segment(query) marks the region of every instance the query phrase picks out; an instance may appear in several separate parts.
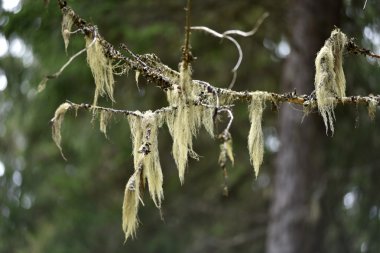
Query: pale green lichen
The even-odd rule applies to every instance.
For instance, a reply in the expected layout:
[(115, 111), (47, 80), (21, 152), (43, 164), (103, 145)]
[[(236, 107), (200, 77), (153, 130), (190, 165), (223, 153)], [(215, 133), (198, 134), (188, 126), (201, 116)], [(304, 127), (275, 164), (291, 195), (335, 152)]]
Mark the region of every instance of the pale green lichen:
[(95, 42), (93, 44), (93, 38), (88, 37), (86, 36), (87, 57), (87, 61), (91, 69), (94, 79), (96, 88), (95, 89), (94, 101), (93, 104), (97, 106), (98, 97), (106, 95), (114, 102), (113, 94), (114, 84), (112, 61), (106, 57), (102, 46), (100, 43), (98, 38), (95, 38)]
[(329, 128), (333, 134), (334, 132), (334, 125), (335, 115), (334, 110), (337, 103), (337, 98), (341, 98), (345, 96), (346, 82), (342, 65), (343, 61), (343, 52), (348, 38), (339, 29), (335, 29), (331, 34), (330, 38), (327, 40), (321, 50), (319, 51), (315, 61), (316, 70), (315, 79), (315, 87), (318, 106), (319, 111), (323, 119), (327, 132)]
[(137, 168), (134, 174), (130, 178), (127, 183), (125, 189), (123, 204), (122, 209), (122, 227), (125, 234), (125, 241), (130, 237), (135, 237), (136, 231), (138, 227), (139, 223), (138, 216), (138, 210), (140, 199), (140, 177), (141, 171)]
[(253, 92), (251, 98), (251, 102), (249, 106), (249, 110), (250, 114), (249, 116), (251, 125), (248, 137), (248, 146), (251, 164), (253, 165), (256, 178), (259, 172), (260, 168), (263, 161), (264, 151), (264, 140), (262, 128), (262, 116), (265, 106), (265, 101), (270, 98), (269, 93), (263, 92)]
[[(164, 197), (162, 185), (163, 185), (163, 176), (159, 159), (157, 134), (158, 136), (158, 128), (162, 125), (163, 121), (162, 117), (150, 111), (143, 113), (138, 111), (133, 115), (129, 115), (128, 119), (131, 130), (135, 172), (129, 180), (126, 187), (125, 191), (123, 207), (123, 232), (124, 230), (126, 241), (130, 236), (134, 237), (139, 223), (137, 215), (139, 203), (141, 201), (140, 192), (140, 183), (145, 184), (145, 180), (148, 185), (150, 195), (156, 206), (159, 208)], [(140, 179), (144, 179), (141, 183)]]
[(187, 163), (188, 159), (188, 154), (194, 158), (198, 158), (196, 154), (193, 150), (192, 136), (197, 134), (198, 129), (201, 122), (201, 114), (200, 109), (193, 105), (187, 105), (182, 95), (179, 90), (178, 86), (172, 87), (174, 89), (167, 91), (167, 97), (170, 105), (177, 108), (174, 112), (168, 114), (166, 118), (167, 125), (170, 133), (173, 139), (173, 144), (172, 151), (173, 157), (177, 166), (181, 183), (185, 182), (184, 181), (184, 176)]
[(54, 117), (51, 119), (52, 125), (52, 137), (62, 156), (65, 160), (67, 160), (66, 159), (63, 153), (61, 145), (61, 138), (62, 140), (61, 133), (61, 126), (64, 119), (65, 114), (67, 111), (72, 106), (67, 102), (62, 104), (56, 109)]
[(101, 111), (100, 114), (99, 124), (100, 130), (105, 136), (106, 138), (107, 136), (107, 127), (109, 122), (112, 117), (112, 113), (107, 111)]
[[(129, 116), (128, 119), (130, 125), (133, 144), (134, 165), (136, 169), (141, 163), (142, 167), (142, 172), (143, 178), (147, 181), (150, 195), (156, 206), (160, 208), (163, 197), (163, 175), (159, 159), (158, 144), (158, 129), (162, 124), (162, 120), (161, 116), (155, 114), (150, 111), (141, 114), (141, 117)], [(141, 161), (140, 161), (141, 152), (145, 155)]]
[(73, 18), (73, 14), (74, 14), (72, 10), (68, 10), (63, 13), (63, 17), (61, 27), (61, 31), (64, 42), (66, 54), (67, 52), (67, 48), (68, 48), (71, 31), (72, 26), (74, 22)]
[(376, 116), (377, 104), (378, 106), (377, 100), (373, 98), (371, 98), (368, 102), (368, 114), (371, 120), (374, 120)]

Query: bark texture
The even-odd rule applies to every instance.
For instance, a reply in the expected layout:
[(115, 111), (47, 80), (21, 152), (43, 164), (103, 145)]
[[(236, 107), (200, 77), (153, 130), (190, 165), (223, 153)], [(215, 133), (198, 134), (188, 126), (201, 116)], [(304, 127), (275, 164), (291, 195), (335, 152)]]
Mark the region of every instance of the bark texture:
[[(321, 140), (326, 138), (322, 120), (318, 115), (311, 115), (302, 120), (303, 113), (295, 111), (292, 105), (283, 105), (280, 111), (280, 139), (282, 144), (276, 162), (273, 198), (270, 213), (271, 218), (269, 223), (267, 237), (267, 253), (311, 253), (320, 251), (320, 228), (319, 223), (321, 215), (321, 211), (319, 203), (323, 190), (322, 182), (323, 166), (323, 144)], [(282, 89), (289, 92), (296, 88), (298, 94), (310, 93), (314, 88), (314, 60), (317, 53), (335, 26), (339, 25), (340, 10), (342, 5), (341, 0), (293, 0), (287, 16), (288, 28), (288, 38), (292, 51), (285, 63), (282, 80)]]

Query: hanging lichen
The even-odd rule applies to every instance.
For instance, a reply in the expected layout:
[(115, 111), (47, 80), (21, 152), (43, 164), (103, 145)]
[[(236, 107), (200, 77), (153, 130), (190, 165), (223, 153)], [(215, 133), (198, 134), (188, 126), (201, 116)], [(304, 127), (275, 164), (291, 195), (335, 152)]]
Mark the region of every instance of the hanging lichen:
[(198, 105), (197, 108), (201, 122), (201, 123), (213, 139), (214, 135), (214, 119), (215, 109), (218, 104), (217, 103), (217, 99), (214, 94), (210, 93), (207, 92), (204, 87), (200, 86), (196, 86), (192, 88), (193, 97), (194, 101), (195, 101), (200, 104), (207, 105), (209, 106), (206, 106)]
[(214, 123), (213, 118), (215, 110), (214, 108), (206, 108), (201, 106), (202, 114), (202, 123), (204, 127), (211, 137), (214, 137)]
[(136, 71), (135, 74), (135, 78), (136, 84), (138, 87), (139, 81), (140, 71)]
[(254, 92), (252, 95), (251, 102), (249, 108), (251, 125), (248, 138), (248, 145), (251, 164), (253, 165), (256, 177), (257, 177), (261, 165), (263, 161), (264, 151), (264, 141), (262, 127), (262, 116), (265, 105), (265, 101), (268, 97), (268, 93), (264, 92)]
[[(162, 187), (163, 183), (163, 175), (159, 159), (158, 144), (158, 129), (162, 124), (161, 116), (155, 114), (150, 111), (141, 114), (141, 117), (129, 116), (128, 119), (130, 125), (132, 137), (133, 145), (134, 164), (135, 168), (142, 164), (143, 172), (142, 170), (143, 178), (147, 180), (150, 195), (156, 206), (159, 208), (161, 207), (161, 202), (164, 196)], [(140, 161), (141, 154), (144, 155), (142, 160)]]
[(91, 69), (94, 79), (96, 87), (95, 90), (94, 100), (93, 104), (97, 106), (98, 96), (102, 96), (106, 95), (114, 102), (113, 94), (114, 82), (112, 63), (111, 60), (106, 57), (101, 44), (100, 43), (98, 38), (95, 38), (95, 42), (91, 45), (93, 42), (93, 38), (86, 36), (87, 57), (87, 61)]
[(101, 111), (100, 114), (100, 118), (99, 123), (100, 127), (100, 131), (107, 137), (107, 126), (109, 121), (112, 117), (112, 113), (107, 111)]
[(378, 104), (376, 99), (372, 98), (368, 101), (368, 114), (371, 120), (374, 120), (376, 116), (377, 104)]
[(62, 104), (56, 109), (54, 117), (51, 119), (52, 125), (52, 137), (55, 143), (59, 149), (62, 156), (65, 160), (66, 160), (61, 147), (61, 126), (64, 119), (64, 116), (66, 112), (71, 106), (68, 102)]
[(320, 113), (324, 121), (327, 133), (329, 128), (333, 134), (334, 132), (334, 125), (335, 115), (334, 110), (337, 103), (336, 98), (341, 98), (345, 96), (346, 84), (342, 63), (343, 62), (342, 55), (348, 38), (339, 29), (335, 29), (331, 34), (330, 38), (327, 40), (321, 50), (319, 51), (315, 61), (316, 68), (315, 85), (318, 107)]
[(74, 22), (73, 19), (73, 11), (71, 10), (67, 10), (63, 12), (63, 17), (61, 27), (61, 31), (64, 42), (65, 48), (66, 54), (69, 43), (70, 35), (72, 26)]
[(122, 209), (122, 227), (125, 234), (125, 241), (130, 237), (135, 237), (136, 231), (139, 224), (138, 215), (138, 210), (140, 199), (140, 183), (141, 169), (136, 167), (135, 173), (131, 176), (126, 185), (123, 204)]
[(167, 92), (167, 97), (170, 105), (177, 108), (174, 112), (167, 115), (166, 120), (170, 133), (173, 139), (173, 144), (172, 153), (179, 172), (179, 177), (182, 185), (184, 181), (184, 175), (189, 155), (193, 158), (198, 159), (197, 154), (193, 150), (192, 136), (197, 134), (200, 125), (202, 121), (202, 111), (200, 106), (196, 106), (190, 103), (188, 105), (184, 96), (180, 91), (177, 85)]
[(220, 145), (220, 150), (219, 163), (226, 163), (228, 158), (232, 164), (233, 166), (234, 164), (233, 146), (232, 139), (230, 133), (226, 133), (226, 134), (220, 137), (223, 141)]

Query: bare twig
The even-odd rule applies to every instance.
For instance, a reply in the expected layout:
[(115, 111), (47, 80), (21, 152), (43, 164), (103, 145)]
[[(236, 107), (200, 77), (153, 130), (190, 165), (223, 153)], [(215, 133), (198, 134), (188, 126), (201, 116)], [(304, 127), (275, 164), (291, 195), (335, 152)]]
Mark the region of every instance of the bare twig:
[(355, 43), (353, 38), (352, 37), (348, 43), (347, 42), (346, 48), (349, 53), (354, 54), (360, 54), (366, 56), (368, 56), (374, 58), (380, 59), (380, 55), (375, 54), (368, 49), (362, 48), (360, 47)]
[(253, 29), (247, 32), (244, 32), (240, 30), (229, 30), (224, 32), (223, 35), (237, 35), (245, 37), (251, 36), (255, 34), (263, 22), (269, 15), (268, 11), (267, 13), (266, 11), (259, 19), (256, 23)]
[[(66, 100), (66, 102), (70, 104), (71, 107), (68, 109), (82, 109), (94, 111), (105, 111), (110, 113), (126, 115), (130, 115), (138, 117), (143, 117), (144, 112), (127, 110), (117, 109), (99, 106), (83, 103), (79, 104)], [(159, 114), (163, 113), (170, 112), (176, 109), (176, 107), (172, 107), (168, 106), (170, 107), (163, 107), (152, 112), (155, 114)]]
[(47, 75), (40, 83), (38, 86), (38, 92), (40, 92), (45, 89), (47, 81), (51, 79), (53, 79), (57, 78), (72, 61), (83, 53), (94, 44), (97, 39), (95, 35), (94, 38), (90, 44), (86, 47), (81, 50), (71, 57), (70, 58), (57, 72), (51, 75)]
[(188, 64), (192, 61), (192, 58), (190, 50), (190, 39), (191, 31), (190, 27), (191, 5), (191, 0), (187, 0), (187, 5), (185, 9), (186, 13), (185, 28), (185, 41), (183, 50), (183, 54), (182, 59), (184, 63), (184, 67), (187, 68)]
[(228, 114), (229, 119), (230, 119), (228, 124), (224, 131), (222, 132), (227, 133), (228, 133), (232, 124), (233, 120), (234, 119), (233, 114), (231, 110), (227, 108), (222, 108), (224, 109), (220, 109), (219, 108), (218, 113), (221, 112), (227, 112)]
[(228, 87), (230, 88), (228, 89), (232, 88), (236, 80), (236, 73), (238, 69), (239, 68), (243, 58), (243, 53), (240, 45), (233, 37), (219, 33), (205, 26), (194, 26), (190, 28), (193, 30), (197, 30), (206, 32), (214, 36), (222, 39), (225, 38), (232, 42), (234, 44), (238, 51), (239, 57), (237, 62), (233, 68), (232, 70), (233, 74), (233, 78)]
[(260, 26), (263, 22), (269, 15), (268, 13), (264, 13), (256, 23), (255, 27), (252, 30), (248, 32), (244, 32), (239, 30), (228, 30), (221, 34), (205, 26), (194, 26), (190, 28), (193, 30), (200, 30), (208, 33), (214, 36), (222, 39), (225, 38), (229, 40), (234, 44), (238, 51), (239, 57), (237, 62), (233, 68), (232, 70), (233, 76), (233, 77), (228, 87), (228, 89), (232, 89), (236, 81), (238, 68), (239, 68), (243, 58), (243, 53), (240, 44), (233, 38), (229, 35), (237, 35), (241, 36), (246, 37), (254, 35)]

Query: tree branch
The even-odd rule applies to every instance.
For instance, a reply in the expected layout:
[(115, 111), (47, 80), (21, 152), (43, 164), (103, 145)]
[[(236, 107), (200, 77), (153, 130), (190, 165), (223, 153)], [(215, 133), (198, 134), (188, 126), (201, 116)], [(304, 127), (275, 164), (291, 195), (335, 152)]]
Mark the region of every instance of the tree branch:
[[(104, 50), (107, 57), (120, 62), (125, 65), (125, 68), (140, 72), (140, 76), (145, 77), (148, 83), (152, 83), (165, 91), (178, 84), (179, 77), (179, 73), (161, 62), (157, 56), (151, 54), (139, 55), (133, 54), (124, 44), (120, 47), (131, 53), (133, 58), (126, 57), (111, 44), (107, 41), (97, 32), (97, 37)], [(235, 91), (230, 89), (218, 88), (204, 81), (198, 80), (193, 80), (193, 85), (203, 87), (206, 93), (227, 98), (231, 103), (235, 101), (250, 101), (253, 91)], [(270, 92), (268, 100), (277, 104), (285, 102), (306, 106), (314, 109), (317, 105), (315, 97), (308, 95), (298, 95), (294, 92), (281, 94)], [(91, 33), (96, 30), (95, 26), (89, 23), (80, 17), (67, 5), (65, 1), (57, 0), (62, 12), (72, 11), (73, 16), (74, 25), (86, 33)], [(374, 96), (351, 96), (340, 99), (336, 98), (336, 103), (347, 104), (362, 104), (367, 105), (371, 102), (375, 101), (378, 106), (380, 101), (380, 95)], [(380, 58), (379, 56), (373, 54), (368, 50), (360, 48), (351, 40), (347, 45), (347, 52), (364, 54), (373, 57)], [(217, 34), (222, 36), (222, 34)]]

